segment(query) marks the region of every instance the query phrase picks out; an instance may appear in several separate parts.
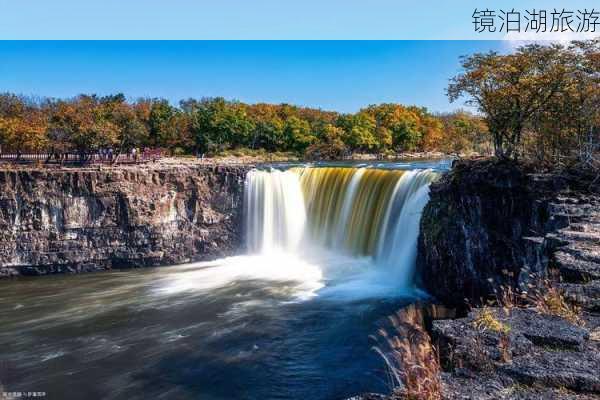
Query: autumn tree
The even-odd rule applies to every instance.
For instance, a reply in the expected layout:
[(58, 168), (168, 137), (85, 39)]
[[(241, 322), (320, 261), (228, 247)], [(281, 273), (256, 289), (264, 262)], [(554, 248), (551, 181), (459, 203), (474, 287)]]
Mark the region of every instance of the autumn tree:
[(590, 162), (595, 148), (594, 142), (599, 134), (600, 126), (600, 39), (593, 40), (573, 42), (566, 50), (566, 56), (570, 64), (570, 72), (567, 87), (550, 114), (550, 118), (556, 120), (557, 126), (567, 126), (571, 128), (574, 138), (578, 159), (585, 162)]
[(391, 148), (398, 151), (413, 151), (421, 148), (425, 146), (432, 147), (431, 144), (440, 134), (441, 125), (426, 109), (415, 107), (407, 107), (397, 104), (385, 103), (387, 104), (372, 105), (361, 111), (371, 116), (375, 121), (376, 127), (375, 134), (380, 152)]
[(42, 111), (37, 104), (33, 104), (24, 98), (8, 94), (0, 95), (0, 151), (2, 146), (10, 150), (16, 151), (18, 155), (25, 151), (40, 151), (46, 146), (47, 142), (46, 130), (47, 128), (47, 117)]
[(330, 123), (324, 123), (318, 127), (318, 131), (319, 141), (309, 146), (305, 152), (305, 156), (307, 159), (318, 160), (331, 160), (342, 159), (347, 154), (348, 150), (342, 139), (344, 135), (344, 130)]
[(282, 150), (286, 147), (285, 126), (284, 120), (280, 116), (278, 112), (278, 107), (275, 105), (261, 103), (252, 106), (248, 106), (247, 110), (249, 117), (252, 121), (254, 128), (250, 145), (251, 148), (263, 148), (270, 151)]
[(59, 100), (49, 105), (50, 123), (48, 134), (54, 144), (60, 144), (60, 152), (70, 150), (77, 151), (82, 159), (86, 159), (100, 148), (107, 147), (119, 148), (129, 128), (125, 127), (124, 114), (129, 114), (123, 99), (119, 96), (102, 98), (92, 95), (81, 95), (72, 99), (66, 100)]
[(438, 118), (443, 126), (442, 130), (443, 134), (440, 140), (437, 144), (438, 149), (447, 153), (462, 154), (462, 153), (473, 152), (480, 154), (489, 154), (491, 145), (489, 138), (489, 134), (485, 123), (482, 117), (470, 113), (462, 110), (456, 112), (440, 115)]
[(442, 121), (437, 117), (430, 114), (425, 110), (422, 110), (420, 117), (420, 125), (421, 137), (417, 147), (421, 150), (428, 151), (441, 150), (441, 143), (443, 142), (444, 134), (444, 129)]
[(474, 106), (483, 114), (493, 141), (496, 156), (503, 158), (518, 157), (518, 147), (525, 129), (532, 119), (537, 114), (565, 88), (569, 72), (569, 65), (566, 61), (562, 47), (558, 45), (543, 46), (535, 44), (521, 47), (513, 54), (503, 55), (493, 52), (482, 54), (478, 53), (463, 59), (462, 66), (464, 71), (452, 79), (447, 91), (450, 100), (455, 101), (464, 96), (468, 105)]

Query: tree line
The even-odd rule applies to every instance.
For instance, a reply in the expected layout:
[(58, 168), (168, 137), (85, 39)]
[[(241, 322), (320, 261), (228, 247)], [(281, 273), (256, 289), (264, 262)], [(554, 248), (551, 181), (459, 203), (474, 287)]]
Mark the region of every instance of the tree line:
[(410, 151), (476, 152), (485, 154), (493, 148), (496, 156), (503, 158), (530, 157), (537, 161), (592, 160), (600, 142), (600, 43), (598, 39), (574, 42), (565, 46), (559, 44), (522, 46), (510, 54), (476, 53), (462, 59), (463, 71), (450, 80), (447, 93), (451, 101), (465, 100), (468, 105), (476, 107), (479, 113), (475, 115), (462, 111), (437, 115), (421, 107), (387, 103), (367, 106), (355, 113), (341, 113), (285, 104), (250, 104), (218, 98), (186, 99), (175, 106), (160, 98), (129, 101), (121, 94), (107, 96), (81, 95), (68, 99), (35, 99), (7, 93), (0, 95), (0, 149), (19, 153), (32, 151), (53, 153), (77, 152), (83, 157), (104, 148), (112, 148), (117, 153), (136, 147), (163, 148), (177, 155), (200, 153), (214, 155), (233, 150), (246, 149), (289, 153), (310, 158), (339, 158), (353, 152), (387, 154)]
[(187, 99), (174, 106), (164, 99), (157, 98), (129, 101), (121, 94), (108, 96), (82, 95), (67, 99), (38, 99), (7, 93), (0, 95), (0, 147), (6, 152), (46, 152), (54, 154), (77, 152), (84, 157), (104, 148), (113, 148), (116, 153), (139, 147), (163, 148), (176, 155), (199, 154), (214, 155), (237, 149), (262, 149), (267, 152), (286, 152), (301, 156), (320, 158), (338, 158), (353, 152), (386, 154), (407, 151), (443, 151), (448, 152), (485, 151), (489, 146), (486, 127), (480, 117), (463, 111), (447, 114), (433, 114), (424, 108), (394, 104), (371, 105), (355, 113), (340, 113), (285, 104), (247, 104), (222, 98)]
[(520, 47), (514, 53), (503, 55), (495, 52), (475, 54), (462, 59), (463, 71), (452, 79), (448, 89), (448, 97), (453, 101), (465, 98), (468, 104), (477, 107), (484, 119), (492, 138), (496, 157), (513, 159), (525, 156), (539, 162), (591, 162), (599, 149), (600, 135), (600, 39), (582, 41), (574, 41), (567, 45), (553, 44), (548, 45), (532, 44)]

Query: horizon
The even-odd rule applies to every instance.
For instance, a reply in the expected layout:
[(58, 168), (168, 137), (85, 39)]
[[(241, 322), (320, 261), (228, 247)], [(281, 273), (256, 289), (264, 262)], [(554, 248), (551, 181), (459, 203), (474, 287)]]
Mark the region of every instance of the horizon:
[[(371, 104), (392, 103), (426, 108), (433, 113), (446, 113), (460, 110), (477, 111), (460, 101), (450, 103), (444, 92), (450, 78), (460, 72), (460, 56), (479, 52), (511, 50), (503, 41), (335, 41), (313, 42), (308, 41), (162, 42), (103, 41), (93, 42), (50, 41), (46, 42), (0, 42), (0, 53), (5, 61), (0, 67), (0, 90), (35, 99), (67, 99), (83, 94), (103, 96), (121, 93), (130, 101), (146, 98), (164, 98), (177, 107), (181, 100), (219, 97), (248, 104), (286, 104), (341, 113), (354, 113)], [(430, 61), (438, 56), (438, 62)]]

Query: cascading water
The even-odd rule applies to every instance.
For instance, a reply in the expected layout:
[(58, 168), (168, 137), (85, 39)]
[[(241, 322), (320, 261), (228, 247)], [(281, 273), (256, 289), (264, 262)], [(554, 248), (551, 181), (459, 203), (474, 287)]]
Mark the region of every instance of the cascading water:
[(248, 251), (252, 253), (268, 253), (275, 250), (296, 251), (303, 234), (306, 218), (303, 197), (299, 183), (298, 175), (290, 171), (274, 170), (268, 173), (255, 170), (248, 173), (245, 183), (246, 242)]
[(246, 178), (246, 232), (249, 251), (265, 254), (277, 250), (287, 251), (293, 254), (320, 247), (330, 251), (355, 257), (369, 257), (376, 268), (385, 269), (388, 280), (392, 279), (397, 287), (406, 288), (412, 287), (416, 254), (416, 246), (421, 212), (428, 200), (429, 185), (438, 175), (431, 170), (390, 170), (371, 168), (330, 167), (304, 167), (281, 171), (276, 169), (251, 171)]
[(391, 200), (388, 205), (380, 235), (376, 256), (377, 261), (395, 275), (391, 278), (401, 287), (406, 287), (412, 284), (414, 280), (414, 270), (417, 253), (417, 243), (421, 214), (423, 209), (429, 200), (429, 184), (437, 178), (438, 174), (428, 170), (420, 171), (415, 170), (405, 172), (396, 184)]

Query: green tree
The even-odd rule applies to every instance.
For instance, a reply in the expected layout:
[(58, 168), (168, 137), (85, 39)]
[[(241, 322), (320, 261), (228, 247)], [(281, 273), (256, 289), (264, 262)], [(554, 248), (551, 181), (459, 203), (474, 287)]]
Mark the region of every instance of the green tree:
[(285, 134), (288, 149), (301, 153), (305, 151), (306, 148), (317, 141), (317, 137), (312, 133), (310, 125), (307, 121), (301, 119), (295, 116), (292, 116), (287, 119), (284, 124), (284, 136)]
[(113, 125), (116, 129), (116, 141), (118, 144), (119, 152), (124, 152), (134, 147), (139, 147), (148, 141), (149, 133), (147, 126), (140, 120), (138, 115), (133, 107), (127, 103), (124, 95), (120, 94), (113, 96), (108, 96), (101, 98), (96, 111), (102, 114), (98, 117), (107, 121)]
[(378, 144), (375, 134), (376, 125), (375, 120), (371, 115), (363, 112), (360, 112), (356, 114), (349, 114), (340, 116), (337, 121), (337, 125), (344, 130), (343, 141), (348, 147), (354, 151), (370, 151), (376, 149)]
[(199, 102), (189, 101), (185, 105), (184, 109), (190, 113), (191, 117), (191, 125), (198, 148), (202, 150), (211, 152), (218, 151), (228, 148), (249, 145), (251, 142), (254, 125), (248, 116), (242, 104), (238, 102), (228, 102), (222, 98), (210, 98), (203, 99)]
[(164, 99), (152, 99), (150, 102), (150, 110), (147, 123), (148, 125), (148, 142), (153, 147), (169, 147), (169, 145), (172, 141), (172, 130), (170, 129), (170, 125), (177, 112), (176, 108), (170, 105), (168, 101)]

